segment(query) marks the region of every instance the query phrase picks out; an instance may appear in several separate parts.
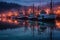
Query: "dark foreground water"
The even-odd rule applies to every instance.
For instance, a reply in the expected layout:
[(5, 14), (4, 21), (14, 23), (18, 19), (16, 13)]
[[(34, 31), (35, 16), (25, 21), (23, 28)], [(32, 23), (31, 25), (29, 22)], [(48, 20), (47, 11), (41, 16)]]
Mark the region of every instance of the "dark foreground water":
[(60, 40), (60, 22), (59, 21), (51, 22), (44, 22), (36, 21), (22, 20), (18, 20), (4, 19), (0, 19), (0, 40)]

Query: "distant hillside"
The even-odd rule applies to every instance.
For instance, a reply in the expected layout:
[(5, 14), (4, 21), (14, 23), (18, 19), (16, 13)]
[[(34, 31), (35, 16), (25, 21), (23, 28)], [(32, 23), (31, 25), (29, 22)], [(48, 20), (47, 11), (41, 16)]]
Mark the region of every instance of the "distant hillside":
[(8, 10), (14, 8), (15, 9), (17, 9), (23, 6), (13, 3), (12, 3), (0, 2), (0, 11), (4, 10)]
[[(34, 5), (30, 6), (24, 6), (19, 4), (13, 3), (1, 2), (0, 3), (0, 12), (3, 11), (9, 10), (12, 9), (22, 9), (22, 8), (26, 9), (30, 7), (33, 8), (32, 6)], [(60, 2), (56, 2), (58, 3), (53, 3), (53, 7), (59, 6), (60, 4)], [(46, 8), (50, 7), (50, 4), (45, 4), (47, 5), (44, 5), (40, 8)]]

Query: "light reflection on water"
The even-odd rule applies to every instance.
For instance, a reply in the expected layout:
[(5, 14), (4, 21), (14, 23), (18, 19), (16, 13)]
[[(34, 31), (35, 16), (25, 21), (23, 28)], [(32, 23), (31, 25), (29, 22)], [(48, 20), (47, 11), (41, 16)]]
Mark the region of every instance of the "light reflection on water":
[(58, 40), (60, 36), (59, 37), (60, 33), (60, 22), (59, 21), (51, 22), (41, 22), (37, 21), (23, 20), (14, 20), (16, 19), (12, 20), (13, 19), (0, 18), (0, 40), (8, 40), (6, 39), (11, 40)]

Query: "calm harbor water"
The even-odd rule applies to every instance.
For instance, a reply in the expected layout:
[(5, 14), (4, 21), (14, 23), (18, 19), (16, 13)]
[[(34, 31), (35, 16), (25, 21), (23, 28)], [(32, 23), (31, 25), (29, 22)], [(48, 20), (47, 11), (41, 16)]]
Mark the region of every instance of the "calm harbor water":
[(57, 21), (57, 20), (54, 22), (43, 22), (37, 21), (23, 20), (18, 20), (6, 19), (7, 18), (3, 19), (0, 18), (0, 40), (60, 40), (60, 21)]

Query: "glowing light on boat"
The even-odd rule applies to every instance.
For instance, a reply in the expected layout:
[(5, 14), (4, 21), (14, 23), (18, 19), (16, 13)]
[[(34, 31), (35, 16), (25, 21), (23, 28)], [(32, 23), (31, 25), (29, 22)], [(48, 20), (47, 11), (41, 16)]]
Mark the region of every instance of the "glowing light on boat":
[(2, 18), (2, 21), (5, 22), (8, 20), (6, 18)]
[(2, 17), (6, 17), (6, 14), (2, 14)]
[(14, 24), (19, 24), (17, 20), (14, 20)]
[(8, 16), (12, 16), (13, 13), (12, 12), (8, 12), (7, 15)]
[(45, 9), (46, 13), (49, 14), (50, 10), (51, 9)]
[(22, 13), (24, 16), (25, 14), (25, 10), (23, 9), (19, 12)]
[(39, 12), (38, 10), (35, 10), (35, 14), (36, 16), (40, 13)]
[(60, 14), (60, 10), (58, 10), (57, 9), (56, 14)]
[(60, 6), (58, 6), (58, 9), (60, 9)]
[(10, 23), (12, 23), (14, 22), (10, 19), (8, 19), (9, 24)]
[(15, 10), (12, 14), (12, 15), (17, 16), (18, 16), (18, 12), (16, 11)]
[(30, 14), (32, 10), (33, 9), (29, 8), (27, 13)]
[(56, 21), (56, 24), (57, 28), (60, 28), (60, 22), (58, 21)]

